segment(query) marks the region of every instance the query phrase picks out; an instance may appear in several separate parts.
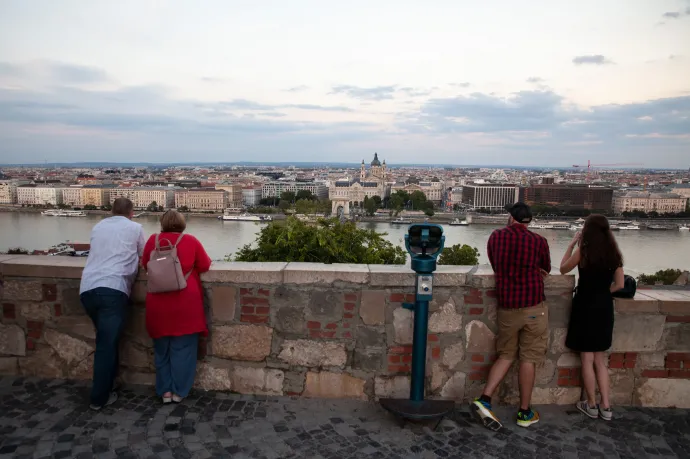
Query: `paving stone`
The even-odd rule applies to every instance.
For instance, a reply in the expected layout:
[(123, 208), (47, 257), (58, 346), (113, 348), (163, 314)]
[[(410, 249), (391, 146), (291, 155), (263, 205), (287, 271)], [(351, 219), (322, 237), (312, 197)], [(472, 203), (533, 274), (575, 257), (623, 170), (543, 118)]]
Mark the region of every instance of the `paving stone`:
[[(505, 426), (500, 432), (488, 431), (471, 420), (466, 406), (457, 405), (456, 411), (433, 430), (433, 424), (409, 424), (402, 427), (377, 404), (354, 400), (316, 399), (245, 395), (195, 390), (178, 406), (162, 406), (149, 386), (125, 386), (116, 404), (97, 413), (88, 409), (88, 383), (32, 378), (0, 377), (0, 458), (156, 458), (160, 459), (226, 457), (267, 458), (344, 458), (357, 457), (380, 458), (436, 457), (559, 458), (690, 457), (690, 411), (682, 409), (614, 408), (614, 421), (610, 423), (588, 419), (570, 406), (540, 406), (542, 422), (528, 429), (522, 429), (514, 425), (515, 407), (495, 407), (496, 414), (503, 419)], [(375, 393), (405, 397), (409, 396), (409, 381), (402, 378), (376, 381)], [(452, 398), (463, 399), (464, 374), (455, 373), (444, 386)], [(640, 398), (647, 397), (655, 390), (660, 394), (666, 388), (651, 378)], [(322, 383), (329, 387), (333, 386), (335, 374)]]

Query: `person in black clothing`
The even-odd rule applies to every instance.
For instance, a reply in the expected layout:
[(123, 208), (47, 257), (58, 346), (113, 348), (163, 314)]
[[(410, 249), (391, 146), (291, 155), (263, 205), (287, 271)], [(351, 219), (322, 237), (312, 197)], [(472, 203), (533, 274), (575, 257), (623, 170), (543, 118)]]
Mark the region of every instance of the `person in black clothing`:
[[(578, 267), (579, 279), (572, 306), (566, 342), (567, 347), (581, 354), (582, 374), (587, 400), (578, 402), (576, 407), (586, 415), (595, 419), (599, 417), (610, 422), (612, 418), (609, 396), (609, 378), (605, 352), (611, 347), (614, 322), (614, 309), (612, 293), (624, 287), (623, 258), (610, 228), (608, 220), (603, 215), (592, 215), (587, 218), (581, 234), (577, 233), (571, 242), (561, 262), (560, 270), (563, 275)], [(597, 381), (601, 395), (601, 405), (596, 405), (595, 388)]]

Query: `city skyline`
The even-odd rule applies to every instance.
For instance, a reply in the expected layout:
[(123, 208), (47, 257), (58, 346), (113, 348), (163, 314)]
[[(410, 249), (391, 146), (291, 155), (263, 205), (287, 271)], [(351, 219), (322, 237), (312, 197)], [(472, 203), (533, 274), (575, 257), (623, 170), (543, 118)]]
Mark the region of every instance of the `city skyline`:
[(0, 9), (0, 164), (28, 164), (90, 162), (133, 163), (229, 163), (247, 161), (258, 163), (355, 163), (377, 150), (391, 164), (426, 164), (540, 167), (567, 167), (573, 164), (637, 163), (646, 168), (689, 168), (690, 138), (690, 0), (583, 2), (494, 2), (490, 5), (459, 5), (449, 1), (426, 5), (416, 2), (377, 2), (375, 7), (358, 1), (339, 6), (304, 0), (290, 3), (208, 2), (203, 10), (188, 1), (132, 2), (5, 2)]

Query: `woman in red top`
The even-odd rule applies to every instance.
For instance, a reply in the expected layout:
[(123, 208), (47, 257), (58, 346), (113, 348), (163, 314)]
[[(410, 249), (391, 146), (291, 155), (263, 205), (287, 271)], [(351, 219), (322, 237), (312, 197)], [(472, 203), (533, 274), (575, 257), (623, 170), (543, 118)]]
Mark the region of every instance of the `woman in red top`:
[[(200, 274), (209, 270), (211, 261), (200, 242), (193, 236), (187, 234), (179, 238), (187, 226), (183, 215), (174, 210), (169, 210), (161, 218), (161, 231), (158, 242), (165, 247), (167, 239), (171, 246), (180, 238), (177, 247), (177, 253), (183, 273), (191, 273), (188, 278), (186, 288), (178, 291), (159, 293), (148, 293), (146, 299), (146, 325), (149, 335), (153, 338), (156, 370), (156, 390), (158, 395), (162, 397), (163, 403), (180, 402), (187, 396), (193, 384), (195, 377), (199, 334), (206, 337), (208, 333), (203, 302), (203, 290), (200, 278)], [(142, 259), (145, 269), (155, 248), (156, 235), (152, 235), (146, 243)]]

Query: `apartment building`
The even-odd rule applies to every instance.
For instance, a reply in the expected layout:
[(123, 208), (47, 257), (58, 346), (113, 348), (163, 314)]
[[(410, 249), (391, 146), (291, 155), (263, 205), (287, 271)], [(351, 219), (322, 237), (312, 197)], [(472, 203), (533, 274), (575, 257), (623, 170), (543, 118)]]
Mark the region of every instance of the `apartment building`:
[(208, 188), (191, 189), (175, 191), (175, 208), (186, 207), (192, 211), (221, 211), (228, 207), (228, 193), (223, 190), (219, 190)]
[(613, 201), (614, 212), (618, 214), (625, 212), (641, 211), (647, 213), (651, 212), (666, 213), (677, 213), (685, 210), (689, 198), (673, 193), (630, 192), (624, 194), (614, 196)]
[(427, 200), (432, 202), (437, 205), (442, 204), (444, 189), (444, 184), (439, 181), (422, 181), (417, 184), (411, 184), (397, 183), (391, 186), (391, 194), (401, 190), (411, 194), (416, 191), (420, 191), (423, 192)]
[(215, 185), (215, 190), (222, 190), (227, 192), (227, 207), (236, 208), (242, 207), (243, 201), (243, 185), (240, 183), (220, 182)]
[(63, 204), (63, 196), (62, 191), (64, 186), (26, 185), (17, 187), (17, 203), (23, 205), (52, 205), (54, 206)]
[(81, 191), (82, 202), (84, 206), (94, 206), (98, 208), (102, 207), (110, 203), (110, 190), (115, 189), (112, 187), (84, 186)]
[(464, 185), (462, 191), (462, 202), (475, 208), (496, 209), (494, 210), (503, 209), (506, 205), (516, 203), (519, 199), (519, 186), (512, 184), (481, 184), (473, 183)]
[(0, 204), (17, 204), (18, 199), (17, 194), (17, 187), (21, 185), (28, 184), (28, 181), (20, 180), (22, 181), (14, 180), (0, 180)]
[(304, 182), (282, 181), (272, 181), (262, 185), (262, 198), (280, 198), (283, 192), (291, 192), (296, 193), (302, 190), (310, 191), (313, 195), (320, 199), (325, 199), (329, 197), (329, 190), (327, 186), (320, 182)]
[(683, 197), (690, 198), (690, 184), (676, 184), (671, 187), (671, 192), (679, 195)]
[(77, 186), (75, 187), (68, 187), (62, 189), (63, 203), (69, 206), (74, 207), (83, 207), (82, 190), (82, 186)]
[(247, 207), (254, 207), (259, 205), (262, 198), (262, 186), (250, 186), (242, 189), (242, 197), (243, 205)]
[(109, 203), (112, 205), (115, 200), (120, 197), (125, 197), (131, 200), (135, 209), (145, 209), (154, 202), (158, 205), (167, 209), (172, 208), (175, 204), (175, 189), (163, 187), (135, 187), (131, 188), (114, 188), (110, 190)]

